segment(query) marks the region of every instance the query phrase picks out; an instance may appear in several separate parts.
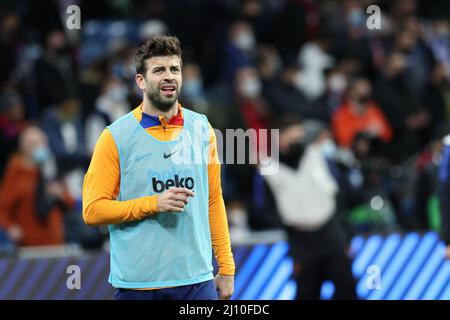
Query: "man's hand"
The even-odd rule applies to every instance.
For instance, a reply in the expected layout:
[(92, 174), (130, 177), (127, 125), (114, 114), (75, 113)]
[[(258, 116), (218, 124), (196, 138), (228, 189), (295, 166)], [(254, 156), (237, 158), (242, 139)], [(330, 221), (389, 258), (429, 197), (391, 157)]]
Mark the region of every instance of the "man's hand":
[(445, 255), (446, 259), (449, 259), (450, 261), (450, 243), (448, 246), (447, 244), (445, 251)]
[(19, 225), (13, 224), (7, 231), (7, 233), (9, 237), (12, 242), (17, 243), (23, 238), (23, 231), (21, 227)]
[(49, 183), (46, 186), (46, 192), (50, 195), (62, 201), (64, 200), (64, 184), (58, 181), (54, 181)]
[(220, 275), (219, 273), (215, 278), (215, 284), (218, 290), (218, 296), (219, 300), (229, 300), (233, 294), (234, 292), (234, 276)]
[(195, 196), (194, 192), (186, 188), (172, 188), (167, 190), (161, 194), (157, 198), (157, 206), (158, 212), (183, 212), (185, 205), (189, 202), (188, 198)]

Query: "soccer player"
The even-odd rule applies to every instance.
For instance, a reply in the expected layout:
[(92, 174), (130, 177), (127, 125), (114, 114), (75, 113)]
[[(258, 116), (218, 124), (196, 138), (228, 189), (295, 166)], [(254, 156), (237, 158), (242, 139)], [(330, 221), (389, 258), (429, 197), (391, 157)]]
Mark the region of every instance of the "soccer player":
[[(115, 299), (179, 299), (230, 299), (234, 289), (234, 263), (230, 244), (229, 233), (220, 180), (220, 163), (218, 159), (215, 134), (205, 116), (182, 107), (178, 102), (182, 81), (181, 70), (182, 66), (180, 42), (176, 37), (157, 36), (143, 45), (136, 54), (136, 82), (143, 93), (143, 102), (135, 109), (105, 128), (97, 143), (83, 185), (83, 218), (88, 225), (108, 224), (110, 235), (110, 272), (109, 281), (115, 288)], [(214, 279), (212, 263), (213, 249), (219, 268), (218, 274)], [(201, 143), (190, 143), (202, 135), (206, 133), (206, 139), (200, 139)], [(206, 161), (183, 161), (193, 159), (207, 158)]]

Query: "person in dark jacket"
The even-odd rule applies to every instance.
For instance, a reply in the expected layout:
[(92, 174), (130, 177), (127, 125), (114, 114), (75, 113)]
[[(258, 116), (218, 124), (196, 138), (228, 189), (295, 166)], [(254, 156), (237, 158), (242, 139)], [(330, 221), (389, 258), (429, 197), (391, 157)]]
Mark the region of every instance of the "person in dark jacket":
[(450, 260), (450, 135), (447, 135), (444, 139), (444, 145), (441, 165), (439, 175), (439, 187), (438, 191), (441, 216), (441, 235), (442, 239), (446, 245), (445, 257)]

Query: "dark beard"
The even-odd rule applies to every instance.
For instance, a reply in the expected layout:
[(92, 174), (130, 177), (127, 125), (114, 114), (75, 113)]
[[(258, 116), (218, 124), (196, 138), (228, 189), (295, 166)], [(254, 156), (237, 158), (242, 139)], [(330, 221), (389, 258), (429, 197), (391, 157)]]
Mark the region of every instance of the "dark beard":
[(176, 93), (174, 97), (174, 101), (163, 101), (160, 97), (159, 92), (149, 92), (151, 93), (146, 93), (148, 98), (153, 106), (157, 109), (162, 112), (166, 112), (170, 110), (171, 109), (178, 98), (178, 92)]

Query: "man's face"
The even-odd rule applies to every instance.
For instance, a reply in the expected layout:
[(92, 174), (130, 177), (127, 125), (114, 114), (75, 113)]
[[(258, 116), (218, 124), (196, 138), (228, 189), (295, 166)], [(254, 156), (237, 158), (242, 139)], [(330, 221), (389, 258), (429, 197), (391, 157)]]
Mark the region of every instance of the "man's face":
[(78, 99), (72, 97), (67, 99), (61, 104), (61, 108), (63, 112), (63, 116), (67, 119), (74, 119), (79, 114), (80, 110), (80, 103)]
[(350, 94), (350, 98), (355, 101), (361, 106), (365, 106), (369, 101), (371, 96), (371, 86), (370, 82), (364, 79), (361, 79), (356, 82), (352, 86)]
[(161, 56), (149, 58), (146, 62), (147, 69), (145, 75), (136, 74), (136, 81), (138, 85), (144, 92), (154, 107), (163, 112), (167, 111), (177, 102), (182, 85), (181, 62), (180, 58), (174, 55), (172, 56)]
[(30, 127), (23, 132), (20, 138), (20, 151), (25, 155), (31, 157), (34, 150), (43, 147), (47, 147), (47, 137), (39, 128), (35, 127)]
[(292, 145), (298, 144), (305, 135), (304, 129), (303, 128), (301, 124), (294, 124), (296, 125), (292, 125), (287, 128), (283, 129), (280, 133), (279, 140), (279, 145), (280, 151), (285, 153), (288, 152)]

